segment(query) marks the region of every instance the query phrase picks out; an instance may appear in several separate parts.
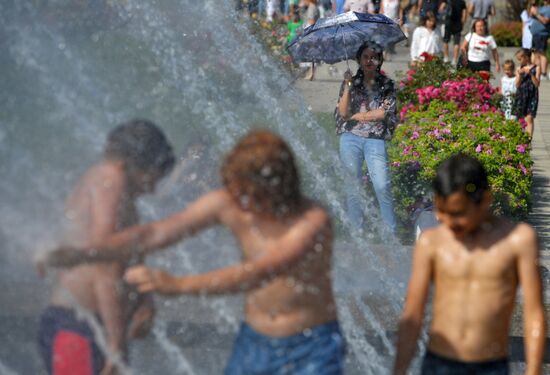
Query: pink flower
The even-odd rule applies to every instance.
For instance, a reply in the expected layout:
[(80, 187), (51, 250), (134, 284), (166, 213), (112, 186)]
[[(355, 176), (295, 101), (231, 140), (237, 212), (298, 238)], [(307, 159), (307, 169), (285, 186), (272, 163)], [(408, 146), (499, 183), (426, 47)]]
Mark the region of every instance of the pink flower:
[(520, 165), (518, 165), (524, 175), (528, 175), (529, 174), (529, 170), (521, 163), (518, 164)]
[(418, 131), (414, 131), (411, 136), (410, 138), (411, 140), (415, 140), (419, 138), (419, 133)]
[(394, 167), (400, 167), (401, 165), (402, 164), (398, 161), (393, 161), (391, 165)]
[(404, 150), (403, 151), (403, 155), (408, 155), (410, 154), (412, 150), (412, 146), (406, 146)]
[(478, 144), (475, 149), (476, 153), (480, 153), (483, 149), (483, 146), (480, 144)]
[(516, 151), (520, 153), (525, 153), (529, 145), (527, 144), (518, 144), (520, 145), (516, 145)]

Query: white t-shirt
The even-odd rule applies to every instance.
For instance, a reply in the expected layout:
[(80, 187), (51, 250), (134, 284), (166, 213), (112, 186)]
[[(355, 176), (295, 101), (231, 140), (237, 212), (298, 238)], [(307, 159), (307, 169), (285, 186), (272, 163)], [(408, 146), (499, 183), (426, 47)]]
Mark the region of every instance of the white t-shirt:
[(532, 34), (529, 27), (532, 21), (527, 11), (523, 10), (520, 16), (523, 25), (522, 30), (522, 47), (527, 49), (531, 49), (532, 47)]
[(389, 18), (395, 21), (399, 20), (399, 14), (400, 4), (399, 0), (383, 0), (384, 14), (385, 15)]
[(420, 56), (424, 51), (432, 55), (439, 55), (442, 51), (442, 40), (441, 35), (438, 29), (431, 31), (423, 26), (419, 26), (414, 30), (410, 49), (411, 57), (411, 61), (416, 61), (420, 60)]
[(492, 53), (492, 50), (496, 49), (497, 45), (492, 35), (481, 36), (476, 33), (468, 33), (465, 37), (466, 40), (469, 41), (468, 46), (468, 60), (473, 62), (477, 62), (490, 61)]
[(360, 13), (374, 13), (374, 6), (372, 0), (346, 0), (344, 6), (344, 11), (352, 11)]
[(511, 77), (504, 75), (501, 79), (501, 91), (504, 96), (511, 95), (512, 93), (512, 95), (516, 93), (517, 89), (515, 82), (516, 79), (515, 76)]

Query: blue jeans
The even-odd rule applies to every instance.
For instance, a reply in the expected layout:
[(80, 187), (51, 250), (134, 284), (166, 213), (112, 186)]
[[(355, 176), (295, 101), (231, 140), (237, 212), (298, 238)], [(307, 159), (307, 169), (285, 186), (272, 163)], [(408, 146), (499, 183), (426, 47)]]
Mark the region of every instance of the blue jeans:
[(382, 218), (391, 231), (394, 232), (396, 227), (387, 155), (384, 140), (361, 137), (351, 133), (347, 132), (340, 135), (340, 158), (346, 170), (346, 180), (345, 184), (346, 202), (348, 216), (352, 224), (358, 229), (362, 229), (364, 222), (364, 201), (359, 193), (358, 186), (362, 184), (362, 169), (364, 161), (366, 161), (369, 175), (373, 185), (380, 208)]
[(246, 323), (242, 324), (234, 345), (233, 351), (224, 375), (339, 375), (343, 373), (345, 349), (345, 343), (337, 322), (335, 321), (312, 327), (307, 333), (302, 333), (286, 337), (270, 337), (257, 332)]

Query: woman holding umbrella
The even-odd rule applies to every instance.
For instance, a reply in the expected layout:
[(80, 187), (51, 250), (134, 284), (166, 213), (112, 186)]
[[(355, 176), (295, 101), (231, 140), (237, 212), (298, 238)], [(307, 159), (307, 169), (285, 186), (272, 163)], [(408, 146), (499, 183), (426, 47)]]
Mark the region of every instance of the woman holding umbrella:
[(352, 76), (350, 70), (346, 72), (340, 91), (338, 103), (335, 112), (337, 133), (340, 137), (340, 158), (346, 169), (348, 176), (345, 187), (346, 195), (347, 212), (352, 224), (358, 229), (363, 229), (364, 213), (356, 183), (362, 181), (362, 168), (365, 161), (380, 207), (382, 218), (391, 231), (395, 232), (395, 220), (388, 163), (385, 144), (385, 140), (391, 136), (397, 123), (396, 108), (396, 94), (393, 81), (380, 72), (383, 61), (383, 49), (377, 44), (370, 42), (366, 42), (357, 50), (356, 57), (359, 68), (356, 74)]

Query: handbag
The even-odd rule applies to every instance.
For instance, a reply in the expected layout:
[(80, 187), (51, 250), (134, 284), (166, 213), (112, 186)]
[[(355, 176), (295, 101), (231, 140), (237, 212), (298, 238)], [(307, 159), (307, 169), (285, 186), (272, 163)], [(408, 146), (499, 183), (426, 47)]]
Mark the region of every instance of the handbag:
[[(465, 53), (461, 50), (457, 59), (456, 68), (457, 69), (467, 69), (468, 67), (468, 52)], [(470, 37), (468, 41), (468, 48), (474, 33), (473, 30), (470, 35)]]

